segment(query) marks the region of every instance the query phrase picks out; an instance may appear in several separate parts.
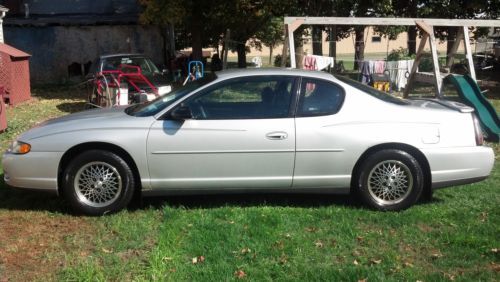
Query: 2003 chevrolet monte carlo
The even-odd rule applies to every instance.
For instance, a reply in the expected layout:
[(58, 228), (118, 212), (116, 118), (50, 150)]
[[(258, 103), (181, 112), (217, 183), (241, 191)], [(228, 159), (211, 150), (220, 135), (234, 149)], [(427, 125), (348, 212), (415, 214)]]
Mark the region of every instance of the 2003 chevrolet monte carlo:
[(494, 150), (483, 145), (481, 130), (471, 108), (458, 103), (433, 100), (402, 100), (347, 79), (319, 72), (279, 69), (226, 71), (207, 76), (146, 104), (86, 111), (47, 121), (19, 136), (3, 156), (4, 179), (10, 186), (51, 191), (63, 196), (77, 212), (92, 215), (116, 212), (126, 207), (137, 190), (144, 196), (160, 194), (246, 192), (356, 193), (368, 206), (381, 210), (399, 210), (407, 208), (432, 189), (484, 180), (490, 173), (494, 163)]

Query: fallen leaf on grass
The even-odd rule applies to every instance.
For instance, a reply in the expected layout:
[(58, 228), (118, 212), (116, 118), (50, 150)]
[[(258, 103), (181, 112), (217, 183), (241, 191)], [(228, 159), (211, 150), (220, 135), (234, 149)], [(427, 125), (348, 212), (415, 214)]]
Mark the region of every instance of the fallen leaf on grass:
[(316, 227), (307, 227), (306, 226), (305, 231), (312, 233), (314, 233), (318, 231), (319, 229)]
[(242, 279), (242, 278), (246, 277), (246, 273), (242, 270), (238, 270), (236, 271), (235, 271), (234, 275), (235, 273), (235, 275), (238, 279)]
[(359, 265), (359, 262), (356, 260), (354, 260), (353, 263), (355, 265)]
[(364, 237), (360, 236), (357, 236), (356, 238), (359, 243), (362, 243), (364, 241)]
[(358, 282), (367, 282), (368, 281), (367, 278), (363, 278), (365, 279), (359, 279)]
[(496, 264), (495, 262), (490, 262), (491, 269), (496, 272), (500, 272), (500, 264)]
[(404, 262), (403, 265), (403, 267), (408, 268), (412, 268), (414, 265), (412, 263), (408, 262)]
[(381, 263), (383, 261), (381, 259), (377, 260), (378, 259), (371, 259), (370, 262), (372, 265), (377, 265)]
[(102, 251), (105, 253), (109, 253), (107, 254), (112, 253), (112, 250), (106, 249), (107, 248), (102, 248)]
[(315, 244), (316, 247), (319, 248), (323, 248), (324, 246), (324, 244), (320, 241), (316, 241)]
[(485, 222), (488, 218), (488, 213), (486, 212), (482, 212), (480, 215), (480, 220), (481, 222)]
[(251, 253), (251, 249), (247, 248), (243, 248), (241, 251), (241, 254), (246, 254)]
[(444, 256), (440, 253), (435, 253), (431, 254), (431, 256), (432, 259), (437, 259), (442, 257)]
[(444, 273), (444, 277), (450, 280), (450, 281), (454, 281), (455, 279), (455, 275), (452, 274)]
[(162, 260), (165, 261), (171, 261), (174, 259), (171, 257), (163, 257)]
[(288, 262), (287, 258), (288, 257), (284, 254), (283, 253), (279, 259), (279, 263), (283, 265), (287, 263)]
[(498, 248), (494, 248), (490, 250), (492, 251), (491, 252), (495, 254), (497, 254), (499, 250)]
[(203, 256), (199, 256), (197, 257), (193, 257), (192, 260), (192, 264), (204, 263), (203, 262), (205, 261), (205, 257)]

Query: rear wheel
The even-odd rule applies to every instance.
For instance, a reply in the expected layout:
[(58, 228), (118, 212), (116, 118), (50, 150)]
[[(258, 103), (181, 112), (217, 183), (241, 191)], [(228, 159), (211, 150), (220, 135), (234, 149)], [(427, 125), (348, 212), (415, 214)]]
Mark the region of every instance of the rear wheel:
[(423, 190), (423, 174), (422, 169), (417, 160), (405, 151), (389, 149), (376, 152), (369, 156), (362, 164), (357, 179), (357, 190), (361, 199), (371, 207), (380, 210), (390, 210), (394, 211), (406, 209), (415, 203), (419, 198)]
[(119, 156), (109, 151), (95, 150), (89, 150), (79, 155), (70, 162), (64, 173), (63, 181), (64, 195), (67, 200), (76, 212), (88, 215), (99, 215), (116, 212), (126, 207), (130, 202), (134, 192), (135, 183), (133, 173), (128, 164)]

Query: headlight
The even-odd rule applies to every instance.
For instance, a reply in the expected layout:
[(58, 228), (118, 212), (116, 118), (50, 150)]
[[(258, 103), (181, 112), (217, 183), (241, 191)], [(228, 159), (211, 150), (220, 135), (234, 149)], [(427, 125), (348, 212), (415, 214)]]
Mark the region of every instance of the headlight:
[(14, 141), (10, 146), (7, 151), (7, 152), (15, 154), (25, 154), (29, 153), (31, 149), (31, 145), (20, 141)]

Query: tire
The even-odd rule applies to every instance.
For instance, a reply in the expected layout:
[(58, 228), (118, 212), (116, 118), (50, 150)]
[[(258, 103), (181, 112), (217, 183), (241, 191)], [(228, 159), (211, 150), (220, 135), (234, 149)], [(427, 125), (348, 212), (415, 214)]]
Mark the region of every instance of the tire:
[(134, 193), (135, 181), (134, 175), (128, 164), (118, 155), (109, 151), (97, 150), (90, 150), (82, 153), (73, 159), (64, 171), (63, 178), (63, 195), (76, 213), (94, 216), (117, 212), (125, 208), (130, 202)]
[(392, 149), (388, 149), (378, 151), (369, 156), (362, 164), (359, 171), (357, 179), (357, 191), (360, 198), (369, 206), (375, 209), (383, 211), (397, 211), (406, 209), (415, 203), (421, 196), (423, 190), (424, 178), (422, 168), (416, 159), (405, 151)]

